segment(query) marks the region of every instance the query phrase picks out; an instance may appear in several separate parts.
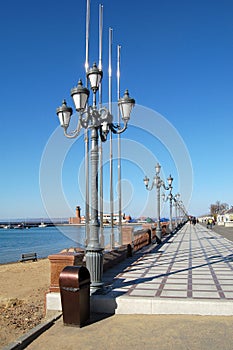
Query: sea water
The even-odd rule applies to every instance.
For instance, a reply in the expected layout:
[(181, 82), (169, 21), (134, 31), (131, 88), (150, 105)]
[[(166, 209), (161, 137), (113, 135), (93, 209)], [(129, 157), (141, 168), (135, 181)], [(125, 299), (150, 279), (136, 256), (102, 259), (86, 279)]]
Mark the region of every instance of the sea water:
[[(26, 228), (20, 229), (0, 229), (0, 264), (19, 261), (23, 253), (37, 253), (38, 258), (43, 258), (48, 256), (48, 255), (57, 253), (64, 249), (74, 247), (85, 247), (86, 234), (85, 233), (85, 226), (59, 225), (52, 227), (38, 227), (27, 229)], [(105, 246), (109, 245), (110, 240), (111, 228), (107, 226), (104, 230), (104, 244)], [(118, 239), (118, 230), (117, 226), (114, 230), (114, 237), (117, 242)]]

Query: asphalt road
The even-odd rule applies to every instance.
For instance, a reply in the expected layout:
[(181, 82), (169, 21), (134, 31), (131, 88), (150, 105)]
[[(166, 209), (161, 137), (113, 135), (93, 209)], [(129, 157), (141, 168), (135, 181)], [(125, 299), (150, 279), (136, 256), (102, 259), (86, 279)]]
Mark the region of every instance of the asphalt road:
[(62, 318), (58, 320), (55, 325), (45, 332), (26, 348), (29, 350), (49, 350), (53, 349), (66, 350), (74, 350), (78, 349), (87, 350), (186, 350), (233, 350), (233, 334), (232, 330), (233, 316), (196, 316), (174, 315), (113, 315), (99, 320), (83, 328), (71, 327), (63, 326)]
[[(233, 241), (233, 227), (229, 227), (214, 225), (212, 228), (213, 231), (219, 234), (225, 238), (231, 241)], [(203, 226), (204, 226), (206, 227), (207, 226), (203, 224)]]

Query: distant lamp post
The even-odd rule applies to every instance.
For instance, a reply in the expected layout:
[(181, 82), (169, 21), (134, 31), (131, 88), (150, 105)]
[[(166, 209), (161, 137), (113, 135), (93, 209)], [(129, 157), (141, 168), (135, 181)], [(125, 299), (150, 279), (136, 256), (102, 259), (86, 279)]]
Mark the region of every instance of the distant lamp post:
[(179, 214), (181, 218), (181, 223), (182, 223), (186, 220), (187, 220), (189, 216), (182, 201), (183, 200), (179, 200), (178, 204), (179, 210)]
[(76, 138), (82, 128), (90, 130), (91, 136), (90, 165), (91, 163), (91, 207), (90, 236), (86, 249), (86, 264), (91, 276), (91, 285), (92, 291), (102, 288), (103, 284), (102, 280), (103, 266), (103, 249), (100, 244), (99, 235), (98, 200), (98, 168), (99, 162), (98, 141), (100, 136), (102, 142), (106, 142), (109, 131), (115, 134), (120, 134), (126, 130), (132, 109), (135, 104), (135, 100), (129, 96), (128, 90), (126, 90), (124, 96), (118, 100), (118, 105), (121, 112), (121, 116), (123, 123), (123, 127), (119, 124), (113, 124), (113, 117), (110, 111), (105, 107), (97, 108), (97, 93), (100, 87), (103, 75), (102, 70), (94, 63), (92, 68), (86, 70), (86, 81), (89, 82), (93, 97), (92, 105), (88, 105), (88, 101), (90, 94), (90, 90), (86, 87), (84, 87), (80, 79), (78, 85), (71, 90), (71, 96), (75, 105), (75, 109), (78, 113), (78, 120), (76, 130), (68, 132), (69, 123), (73, 112), (71, 107), (68, 107), (64, 99), (61, 107), (57, 108), (56, 112), (59, 119), (60, 123), (64, 130), (64, 135), (69, 138)]
[(172, 232), (172, 198), (173, 198), (172, 194), (172, 190), (173, 186), (172, 188), (173, 179), (171, 175), (167, 178), (168, 185), (169, 186), (164, 189), (169, 190), (169, 193), (167, 197), (163, 193), (162, 196), (163, 200), (166, 201), (169, 199), (169, 206), (170, 210), (169, 219), (169, 228)]
[(178, 193), (173, 197), (174, 199), (175, 213), (176, 227), (178, 226), (178, 209), (180, 194)]
[(149, 187), (149, 179), (146, 175), (145, 178), (143, 180), (147, 190), (151, 191), (155, 186), (157, 190), (157, 218), (156, 233), (156, 237), (157, 243), (161, 243), (162, 233), (160, 221), (160, 191), (161, 185), (164, 189), (168, 189), (165, 185), (163, 180), (160, 178), (159, 173), (160, 175), (161, 166), (158, 162), (155, 167), (155, 170), (156, 174), (153, 180), (151, 187)]
[(171, 175), (167, 178), (169, 190), (170, 191), (169, 195), (170, 209), (170, 218), (169, 227), (172, 232), (173, 227), (172, 226), (172, 187), (173, 189), (172, 185), (173, 179), (171, 176)]

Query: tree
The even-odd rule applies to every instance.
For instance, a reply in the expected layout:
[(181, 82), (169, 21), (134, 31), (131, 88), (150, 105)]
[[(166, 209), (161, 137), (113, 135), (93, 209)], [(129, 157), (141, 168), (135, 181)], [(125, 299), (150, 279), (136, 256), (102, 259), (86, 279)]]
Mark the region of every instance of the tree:
[(226, 203), (221, 203), (220, 201), (216, 201), (216, 203), (215, 204), (211, 204), (210, 207), (210, 211), (211, 215), (216, 216), (224, 211), (229, 209), (229, 205)]

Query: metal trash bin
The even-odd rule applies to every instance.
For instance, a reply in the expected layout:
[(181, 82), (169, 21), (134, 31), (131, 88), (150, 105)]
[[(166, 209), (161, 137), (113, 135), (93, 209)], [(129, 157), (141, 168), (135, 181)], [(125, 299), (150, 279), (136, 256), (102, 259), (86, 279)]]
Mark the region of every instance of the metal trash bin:
[(90, 316), (90, 276), (89, 272), (87, 268), (83, 266), (66, 266), (61, 272), (59, 277), (59, 281), (61, 300), (63, 316), (63, 321), (64, 325), (77, 326), (81, 327), (86, 324)]

